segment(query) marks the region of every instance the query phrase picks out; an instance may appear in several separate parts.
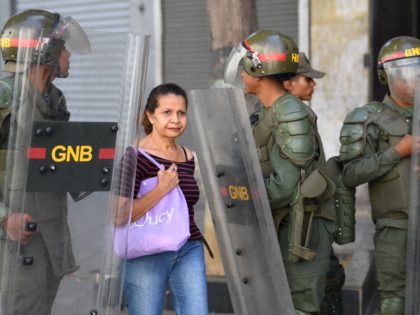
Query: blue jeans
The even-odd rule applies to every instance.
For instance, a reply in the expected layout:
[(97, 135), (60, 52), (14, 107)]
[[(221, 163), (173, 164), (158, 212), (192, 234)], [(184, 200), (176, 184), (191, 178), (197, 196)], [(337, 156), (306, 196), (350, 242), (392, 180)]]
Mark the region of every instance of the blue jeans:
[(166, 288), (168, 285), (173, 297), (174, 307), (177, 315), (208, 315), (207, 289), (203, 247), (201, 240), (190, 240), (182, 247), (177, 251), (165, 252), (129, 260), (126, 263), (126, 267), (124, 287), (124, 292), (130, 315), (162, 315)]

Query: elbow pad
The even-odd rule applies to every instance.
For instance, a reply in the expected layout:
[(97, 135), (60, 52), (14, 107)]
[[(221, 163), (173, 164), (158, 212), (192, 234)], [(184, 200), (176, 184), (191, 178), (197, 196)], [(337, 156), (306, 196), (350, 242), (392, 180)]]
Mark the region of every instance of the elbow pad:
[(303, 103), (297, 100), (292, 99), (287, 102), (282, 104), (276, 108), (275, 116), (277, 121), (276, 141), (283, 154), (295, 164), (299, 166), (305, 166), (315, 157), (316, 151), (316, 137), (311, 118)]

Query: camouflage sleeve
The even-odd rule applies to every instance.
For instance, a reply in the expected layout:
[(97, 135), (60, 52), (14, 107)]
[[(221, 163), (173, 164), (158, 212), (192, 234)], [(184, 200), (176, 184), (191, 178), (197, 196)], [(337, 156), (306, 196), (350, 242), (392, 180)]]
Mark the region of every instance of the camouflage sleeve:
[(265, 179), (265, 184), (271, 208), (274, 209), (279, 209), (292, 204), (297, 200), (299, 192), (298, 189), (298, 183), (300, 179), (300, 167), (291, 162), (289, 159), (283, 157), (277, 145), (275, 145), (270, 156), (270, 160), (274, 171), (269, 178)]
[(381, 177), (390, 171), (401, 159), (393, 146), (383, 151), (378, 150), (378, 142), (380, 135), (380, 129), (374, 125), (368, 125), (366, 129), (366, 137), (358, 155), (351, 159), (344, 161), (343, 178), (343, 183), (349, 188), (358, 186), (359, 185), (376, 179)]

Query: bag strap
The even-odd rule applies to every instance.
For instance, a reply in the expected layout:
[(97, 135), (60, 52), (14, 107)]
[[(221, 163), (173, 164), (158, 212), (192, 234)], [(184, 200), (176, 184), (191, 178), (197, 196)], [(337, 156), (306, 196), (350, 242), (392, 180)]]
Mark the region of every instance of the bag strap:
[(154, 159), (146, 152), (143, 149), (139, 148), (138, 147), (138, 151), (144, 155), (147, 159), (155, 165), (161, 170), (165, 169), (164, 168), (164, 166), (159, 163)]

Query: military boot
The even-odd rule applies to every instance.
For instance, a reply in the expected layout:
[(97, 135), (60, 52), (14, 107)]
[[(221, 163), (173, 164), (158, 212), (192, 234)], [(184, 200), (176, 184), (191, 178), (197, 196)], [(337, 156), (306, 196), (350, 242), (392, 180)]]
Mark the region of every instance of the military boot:
[(338, 259), (332, 250), (330, 260), (330, 266), (327, 275), (327, 283), (325, 289), (325, 294), (322, 302), (320, 307), (321, 311), (321, 315), (343, 315), (342, 293), (342, 289), (345, 279), (344, 267), (340, 264)]
[(379, 311), (374, 315), (404, 315), (404, 304), (405, 302), (403, 298), (387, 298), (382, 300), (380, 306)]

